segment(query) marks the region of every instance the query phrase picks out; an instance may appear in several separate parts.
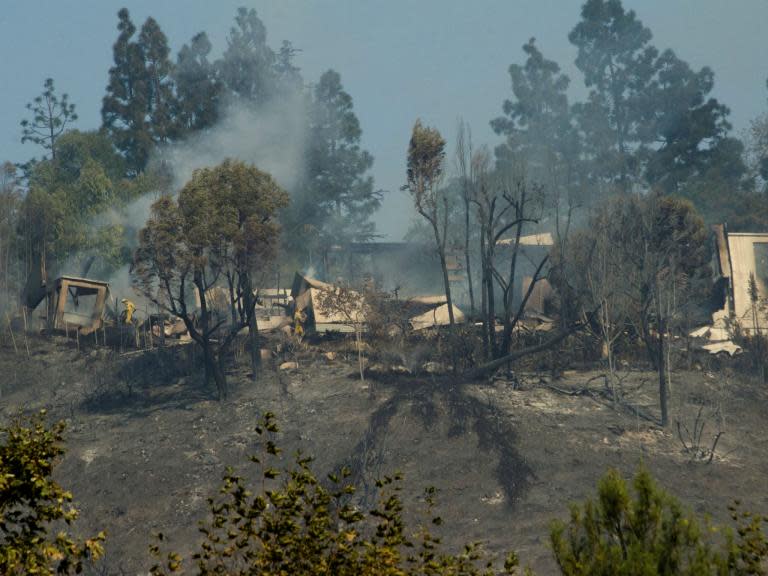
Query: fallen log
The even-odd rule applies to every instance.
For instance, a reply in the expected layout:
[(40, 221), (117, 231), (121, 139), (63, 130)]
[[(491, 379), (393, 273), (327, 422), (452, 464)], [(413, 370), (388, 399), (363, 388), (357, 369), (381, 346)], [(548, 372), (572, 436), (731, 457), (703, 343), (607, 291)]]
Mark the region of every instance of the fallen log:
[(581, 322), (575, 324), (571, 327), (552, 336), (540, 344), (513, 351), (506, 355), (475, 367), (465, 372), (464, 375), (467, 379), (476, 380), (484, 378), (506, 364), (520, 359), (526, 356), (545, 351), (553, 347), (575, 332), (582, 326)]

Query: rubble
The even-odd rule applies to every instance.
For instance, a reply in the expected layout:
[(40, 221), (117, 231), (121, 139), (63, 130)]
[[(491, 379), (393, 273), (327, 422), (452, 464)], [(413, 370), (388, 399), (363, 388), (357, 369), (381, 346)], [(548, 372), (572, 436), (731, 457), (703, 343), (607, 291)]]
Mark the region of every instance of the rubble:
[[(447, 303), (411, 318), (409, 322), (412, 328), (416, 331), (439, 326), (449, 325), (450, 321), (449, 310)], [(463, 323), (466, 319), (464, 314), (456, 305), (452, 306), (455, 323)]]

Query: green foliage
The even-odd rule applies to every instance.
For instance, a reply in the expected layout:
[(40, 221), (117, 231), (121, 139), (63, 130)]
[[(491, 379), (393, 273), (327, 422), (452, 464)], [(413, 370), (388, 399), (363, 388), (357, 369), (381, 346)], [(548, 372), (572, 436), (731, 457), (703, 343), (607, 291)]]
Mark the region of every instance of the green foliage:
[(78, 516), (77, 510), (71, 505), (73, 496), (51, 478), (57, 460), (63, 453), (62, 443), (63, 423), (48, 426), (45, 422), (45, 412), (43, 411), (28, 424), (19, 421), (0, 429), (2, 440), (0, 444), (0, 574), (38, 574), (43, 575), (80, 573), (86, 560), (100, 557), (105, 536), (103, 532), (83, 542), (77, 542), (63, 530), (51, 534), (62, 525), (71, 526)]
[(503, 101), (504, 116), (495, 119), (490, 123), (495, 132), (506, 136), (506, 142), (495, 149), (498, 164), (509, 170), (518, 162), (523, 161), (526, 166), (527, 175), (532, 181), (545, 184), (551, 194), (559, 193), (561, 188), (575, 188), (576, 182), (580, 139), (574, 125), (567, 97), (567, 91), (570, 81), (568, 77), (560, 72), (560, 67), (556, 62), (546, 59), (532, 38), (522, 48), (527, 57), (524, 65), (510, 64), (509, 71), (514, 99)]
[(137, 175), (146, 167), (152, 150), (155, 145), (169, 141), (178, 133), (178, 126), (175, 115), (178, 108), (172, 76), (172, 67), (167, 39), (156, 21), (150, 17), (143, 24), (137, 39), (133, 40), (136, 30), (127, 9), (123, 8), (118, 13), (118, 38), (113, 47), (114, 66), (109, 69), (109, 80), (102, 104), (102, 117), (103, 127), (110, 136), (116, 148), (123, 153), (130, 175)]
[(768, 557), (768, 544), (762, 531), (763, 518), (749, 514), (740, 514), (735, 507), (732, 516), (737, 522), (737, 537), (726, 531), (724, 546), (717, 546), (718, 532), (706, 522), (702, 524), (682, 507), (677, 500), (657, 487), (647, 470), (641, 469), (634, 479), (632, 493), (621, 475), (615, 470), (609, 471), (599, 483), (597, 499), (573, 506), (568, 524), (558, 521), (553, 524), (550, 540), (558, 566), (564, 576), (611, 575), (731, 575), (766, 574), (764, 562)]
[(443, 176), (445, 155), (445, 141), (437, 129), (423, 126), (420, 120), (417, 120), (413, 128), (408, 150), (407, 161), (407, 181), (406, 188), (412, 194), (416, 208), (423, 215), (432, 213), (436, 208), (438, 201), (436, 194)]
[[(227, 352), (237, 333), (247, 325), (253, 339), (257, 333), (254, 290), (258, 285), (255, 280), (268, 271), (267, 266), (274, 258), (279, 238), (278, 210), (288, 204), (288, 196), (268, 174), (242, 162), (227, 160), (216, 167), (196, 170), (175, 199), (165, 195), (153, 204), (149, 220), (139, 234), (139, 245), (134, 254), (133, 283), (146, 297), (184, 322), (192, 338), (203, 350), (207, 378), (213, 376), (221, 397), (227, 394), (223, 363)], [(227, 310), (221, 310), (209, 305), (205, 296), (212, 290), (226, 294)], [(199, 317), (189, 302), (196, 291), (200, 301)], [(258, 351), (252, 338), (253, 363)]]
[(50, 151), (52, 158), (56, 157), (57, 149), (56, 145), (58, 137), (66, 130), (67, 125), (78, 119), (74, 104), (70, 103), (66, 93), (59, 97), (56, 93), (53, 78), (47, 78), (44, 83), (44, 91), (26, 106), (33, 116), (31, 120), (27, 119), (21, 121), (22, 131), (22, 143), (29, 141), (42, 147), (46, 150)]
[(185, 44), (178, 52), (176, 64), (173, 74), (177, 92), (177, 121), (182, 134), (204, 129), (214, 125), (218, 117), (218, 108), (222, 92), (222, 85), (216, 76), (214, 66), (208, 59), (212, 46), (205, 32), (200, 32), (193, 37), (189, 44)]
[(619, 184), (625, 192), (632, 185), (646, 183), (670, 193), (679, 193), (691, 179), (697, 179), (697, 188), (702, 188), (717, 172), (731, 188), (739, 188), (746, 169), (741, 154), (740, 143), (729, 136), (728, 108), (710, 95), (714, 85), (714, 73), (707, 66), (695, 72), (671, 50), (660, 52), (652, 43), (652, 34), (631, 10), (625, 10), (620, 0), (587, 0), (582, 8), (581, 19), (568, 36), (578, 50), (576, 65), (584, 75), (585, 83), (590, 90), (587, 102), (576, 104), (574, 111), (584, 140), (586, 156), (593, 180)]
[(299, 192), (299, 199), (288, 217), (289, 225), (300, 233), (292, 235), (293, 250), (313, 248), (321, 252), (327, 251), (331, 245), (371, 240), (375, 227), (369, 218), (380, 205), (381, 192), (374, 189), (373, 180), (369, 173), (373, 163), (372, 155), (360, 147), (361, 129), (358, 119), (354, 112), (352, 98), (343, 88), (340, 75), (329, 69), (321, 77), (313, 91), (309, 119), (309, 138), (307, 154), (306, 183)]
[(634, 11), (626, 11), (619, 0), (587, 0), (582, 7), (581, 20), (569, 34), (569, 40), (579, 49), (575, 64), (583, 74), (586, 86), (590, 89), (588, 100), (575, 106), (575, 112), (585, 139), (593, 177), (611, 182), (618, 182), (625, 188), (629, 187), (630, 179), (638, 178), (640, 174), (633, 152), (639, 146), (652, 141), (653, 137), (646, 129), (648, 122), (645, 95), (654, 75), (657, 51), (650, 43), (652, 34), (636, 17)]
[(61, 272), (60, 267), (65, 265), (76, 266), (89, 256), (98, 256), (97, 268), (105, 275), (127, 262), (123, 247), (130, 242), (124, 227), (104, 217), (106, 212), (118, 212), (131, 200), (159, 184), (158, 178), (150, 173), (132, 180), (123, 179), (124, 163), (103, 132), (81, 132), (72, 130), (62, 135), (57, 142), (58, 154), (53, 158), (35, 163), (28, 175), (29, 190), (23, 201), (17, 226), (22, 246), (31, 249), (32, 261), (43, 260), (51, 273)]
[[(278, 430), (272, 414), (266, 413), (255, 430), (263, 439), (263, 453), (250, 459), (259, 467), (259, 481), (255, 487), (231, 469), (225, 475), (219, 498), (209, 498), (209, 518), (200, 525), (203, 540), (192, 559), (194, 573), (206, 575), (287, 574), (298, 576), (427, 576), (487, 576), (516, 573), (517, 559), (513, 553), (508, 556), (503, 570), (498, 571), (477, 544), (469, 544), (459, 554), (445, 552), (440, 540), (424, 525), (411, 532), (404, 521), (399, 476), (385, 478), (377, 483), (382, 493), (377, 506), (370, 510), (360, 510), (354, 503), (355, 488), (349, 481), (349, 471), (331, 474), (326, 483), (317, 478), (311, 468), (311, 459), (298, 454), (292, 467), (282, 472), (276, 463), (280, 452), (273, 438)], [(181, 572), (185, 563), (177, 553), (163, 554), (158, 543), (150, 548), (159, 561), (150, 572), (156, 576)], [(441, 525), (441, 519), (432, 515), (435, 492), (429, 489), (424, 496), (431, 526)]]
[(276, 55), (267, 43), (267, 28), (254, 9), (239, 7), (235, 19), (235, 24), (230, 30), (227, 40), (227, 47), (220, 61), (217, 62), (218, 74), (227, 91), (233, 95), (256, 104), (266, 103), (279, 92), (276, 71)]

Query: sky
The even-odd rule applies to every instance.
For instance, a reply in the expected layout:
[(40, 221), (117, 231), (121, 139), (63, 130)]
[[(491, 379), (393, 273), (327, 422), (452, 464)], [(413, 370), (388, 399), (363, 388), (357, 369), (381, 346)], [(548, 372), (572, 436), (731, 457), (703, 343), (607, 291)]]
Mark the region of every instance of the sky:
[[(40, 153), (32, 144), (21, 145), (19, 121), (25, 116), (25, 104), (42, 91), (44, 78), (53, 77), (59, 91), (68, 93), (80, 117), (76, 127), (84, 130), (99, 127), (101, 102), (116, 36), (117, 10), (126, 5), (138, 27), (149, 15), (156, 19), (168, 37), (174, 52), (197, 32), (205, 29), (213, 44), (215, 57), (223, 50), (237, 6), (254, 7), (267, 26), (270, 44), (276, 49), (285, 38), (301, 51), (296, 58), (306, 82), (315, 82), (328, 67), (337, 70), (347, 91), (351, 94), (363, 131), (363, 146), (375, 156), (373, 172), (377, 187), (386, 191), (384, 204), (376, 217), (379, 230), (387, 239), (400, 239), (414, 215), (408, 198), (399, 189), (405, 178), (405, 153), (412, 126), (417, 117), (441, 130), (451, 146), (459, 117), (470, 123), (475, 143), (494, 145), (500, 140), (489, 128), (489, 121), (500, 114), (502, 101), (510, 96), (509, 64), (523, 61), (522, 45), (532, 36), (547, 58), (555, 60), (571, 78), (571, 99), (581, 99), (586, 93), (574, 64), (575, 50), (566, 37), (579, 18), (581, 0), (241, 0), (3, 0), (0, 15), (0, 51), (3, 79), (0, 89), (0, 160), (23, 161)], [(752, 119), (768, 110), (768, 42), (764, 33), (768, 18), (768, 0), (623, 0), (653, 32), (655, 45), (661, 50), (669, 47), (694, 67), (709, 66), (715, 71), (715, 96), (732, 109), (731, 121), (737, 134), (747, 129)]]

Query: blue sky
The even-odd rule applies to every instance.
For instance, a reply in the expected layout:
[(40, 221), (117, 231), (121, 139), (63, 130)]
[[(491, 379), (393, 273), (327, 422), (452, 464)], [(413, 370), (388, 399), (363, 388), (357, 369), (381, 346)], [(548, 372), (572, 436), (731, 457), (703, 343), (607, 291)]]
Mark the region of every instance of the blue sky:
[[(128, 7), (137, 26), (150, 14), (158, 20), (175, 50), (200, 30), (207, 30), (217, 54), (222, 50), (237, 5), (255, 8), (267, 26), (271, 44), (276, 47), (286, 38), (302, 51), (296, 59), (307, 81), (315, 81), (326, 68), (336, 68), (352, 97), (363, 128), (364, 145), (375, 157), (374, 175), (379, 187), (390, 191), (378, 219), (381, 230), (396, 238), (406, 229), (413, 212), (402, 192), (397, 191), (404, 178), (404, 155), (411, 126), (417, 117), (439, 128), (451, 143), (459, 116), (470, 122), (476, 142), (497, 143), (487, 123), (500, 112), (501, 101), (509, 95), (508, 65), (522, 60), (521, 46), (533, 35), (546, 56), (557, 61), (572, 80), (572, 98), (585, 94), (573, 62), (575, 51), (566, 38), (579, 17), (580, 0), (260, 0), (3, 0), (0, 12), (0, 53), (2, 60), (0, 123), (0, 160), (21, 161), (39, 153), (32, 144), (20, 144), (19, 120), (25, 116), (24, 104), (40, 92), (44, 78), (53, 77), (59, 90), (68, 92), (78, 107), (80, 129), (96, 128), (116, 31), (116, 13), (121, 6)], [(695, 67), (709, 65), (716, 73), (715, 95), (733, 110), (731, 118), (737, 131), (746, 129), (751, 119), (768, 110), (768, 40), (764, 31), (768, 22), (768, 0), (624, 0), (654, 33), (654, 44), (661, 49), (669, 47)]]

